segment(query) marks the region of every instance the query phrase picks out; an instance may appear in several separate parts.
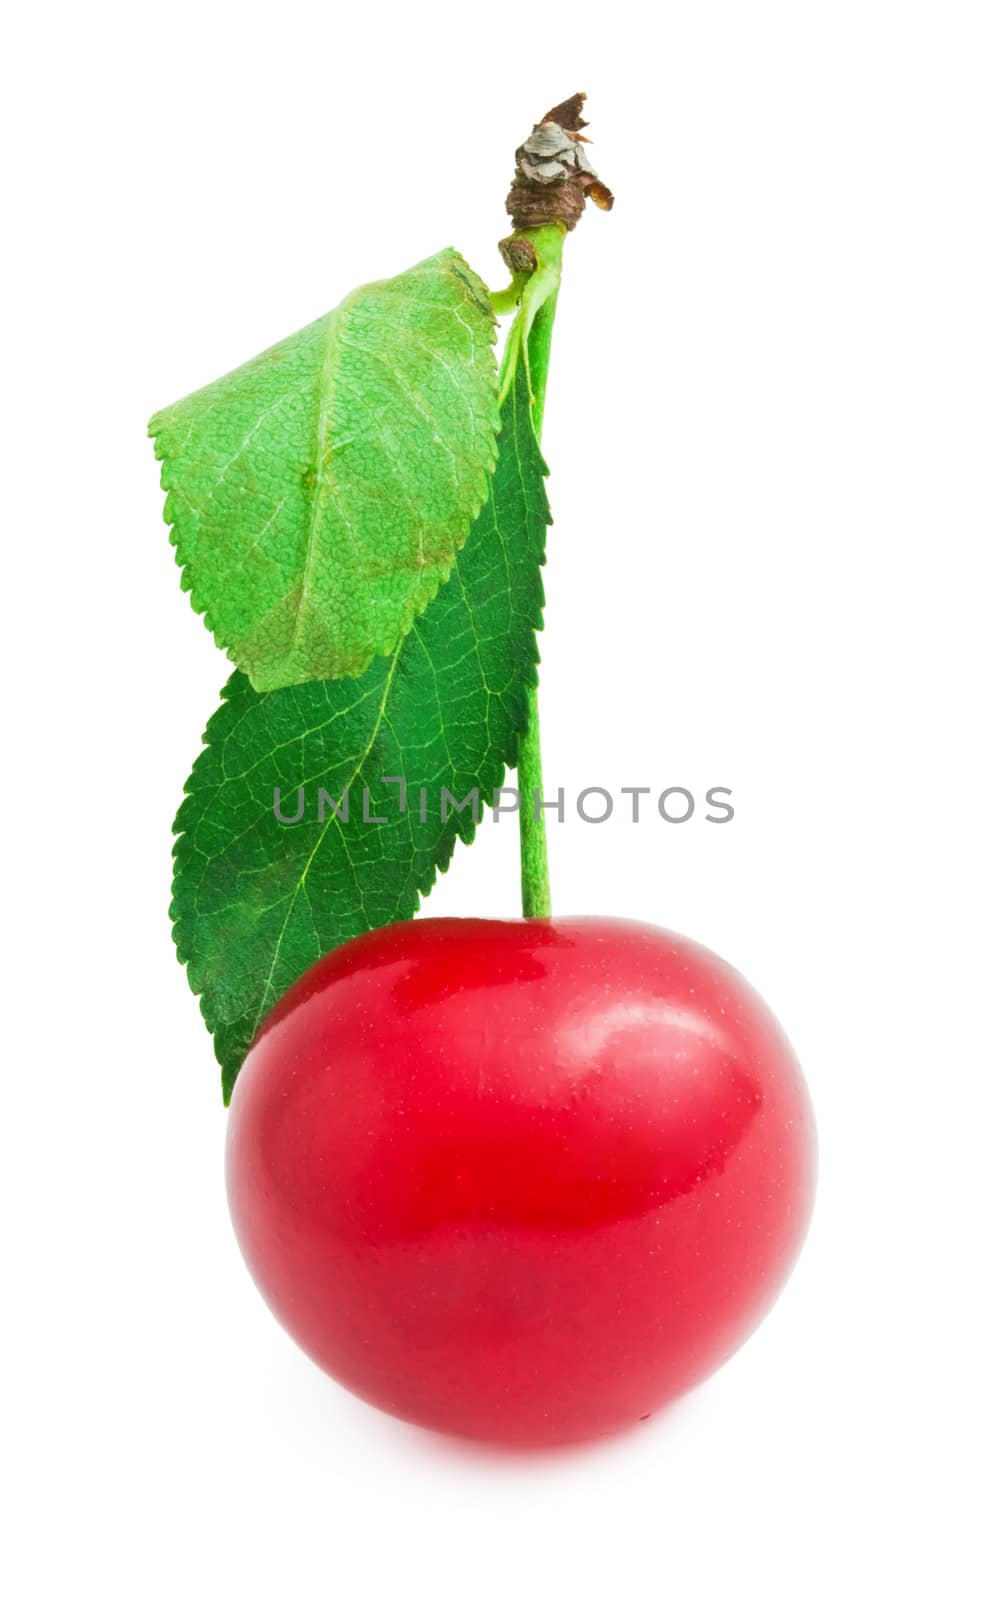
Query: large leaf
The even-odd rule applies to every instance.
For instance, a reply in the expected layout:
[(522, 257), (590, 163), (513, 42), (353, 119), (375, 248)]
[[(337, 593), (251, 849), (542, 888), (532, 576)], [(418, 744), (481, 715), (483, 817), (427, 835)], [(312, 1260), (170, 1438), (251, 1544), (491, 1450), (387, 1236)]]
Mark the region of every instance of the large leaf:
[(185, 587), (221, 646), (260, 690), (363, 672), (375, 656), (388, 653), (437, 592), (484, 501), (497, 451), (495, 322), (485, 287), (457, 253), (449, 248), (400, 276), (355, 290), (335, 310), (220, 380), (155, 415), (150, 424), (167, 497), (165, 509)]
[[(173, 907), (177, 948), (216, 1042), (226, 1100), (255, 1031), (278, 998), (321, 954), (362, 931), (411, 916), (451, 857), (457, 837), (470, 842), (477, 824), (473, 808), (440, 810), (443, 787), (461, 802), (474, 787), (488, 804), (507, 767), (515, 763), (537, 665), (535, 630), (541, 626), (541, 575), (548, 510), (543, 481), (545, 471), (533, 430), (526, 380), (520, 372), (504, 404), (498, 464), (488, 499), (444, 588), (389, 657), (377, 659), (360, 679), (310, 683), (261, 695), (237, 672), (224, 689), (224, 704), (210, 721), (178, 815)], [(273, 808), (277, 788), (283, 816), (294, 817), (303, 788), (303, 821), (283, 826)], [(400, 810), (399, 785), (383, 785), (384, 776), (407, 781), (406, 810)], [(323, 823), (316, 821), (320, 787), (331, 797)], [(388, 818), (381, 824), (364, 819), (364, 788), (371, 792), (370, 814)], [(337, 813), (346, 789), (348, 820)], [(428, 791), (423, 817), (419, 789)]]

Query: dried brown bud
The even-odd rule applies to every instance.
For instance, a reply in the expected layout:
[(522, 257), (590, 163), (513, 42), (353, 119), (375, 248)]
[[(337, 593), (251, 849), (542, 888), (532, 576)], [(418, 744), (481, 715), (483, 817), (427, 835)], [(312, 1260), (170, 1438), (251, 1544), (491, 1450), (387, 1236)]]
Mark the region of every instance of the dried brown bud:
[(530, 239), (514, 235), (499, 242), (499, 249), (502, 259), (513, 277), (525, 274), (529, 275), (534, 272), (538, 264), (536, 250)]
[(581, 115), (585, 94), (579, 93), (550, 110), (517, 151), (515, 176), (507, 200), (507, 209), (516, 229), (524, 229), (559, 222), (569, 231), (574, 227), (582, 214), (588, 195), (602, 210), (611, 210), (614, 195), (599, 179), (582, 147), (587, 142), (580, 130), (587, 125)]

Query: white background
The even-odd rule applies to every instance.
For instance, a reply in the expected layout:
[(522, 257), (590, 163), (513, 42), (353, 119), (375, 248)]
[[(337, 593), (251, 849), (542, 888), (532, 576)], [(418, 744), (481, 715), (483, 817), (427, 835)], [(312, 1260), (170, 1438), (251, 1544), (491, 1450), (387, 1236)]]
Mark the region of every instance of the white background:
[[(5, 56), (5, 468), (4, 923), (8, 940), (3, 1127), (5, 1536), (0, 1563), (11, 1597), (475, 1597), (983, 1597), (996, 1593), (994, 1325), (989, 1314), (997, 1219), (996, 659), (998, 471), (997, 9), (992, 4), (794, 3), (498, 7), (209, 4), (21, 7)], [(612, 216), (590, 211), (569, 243), (546, 420), (553, 507), (542, 711), (549, 784), (731, 786), (737, 813), (731, 826), (569, 822), (550, 831), (556, 909), (627, 914), (671, 925), (718, 949), (759, 986), (795, 1040), (815, 1097), (823, 1151), (820, 1199), (805, 1254), (777, 1310), (727, 1370), (644, 1429), (593, 1449), (528, 1460), (448, 1444), (370, 1411), (313, 1370), (271, 1320), (246, 1276), (229, 1229), (220, 1175), (224, 1119), (210, 1043), (171, 949), (166, 915), (171, 817), (227, 666), (178, 589), (145, 418), (321, 313), (352, 287), (455, 243), (496, 287), (512, 149), (549, 104), (588, 88), (594, 163), (618, 195)], [(435, 911), (516, 914), (516, 832), (489, 824), (433, 898)]]

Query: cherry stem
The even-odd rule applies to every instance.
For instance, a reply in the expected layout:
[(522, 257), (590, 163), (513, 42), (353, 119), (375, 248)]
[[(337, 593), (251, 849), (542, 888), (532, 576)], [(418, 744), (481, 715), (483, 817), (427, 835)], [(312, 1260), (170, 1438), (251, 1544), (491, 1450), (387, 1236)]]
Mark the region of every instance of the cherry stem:
[(517, 773), (520, 798), (519, 812), (522, 914), (525, 918), (547, 918), (552, 911), (545, 818), (539, 804), (543, 795), (540, 731), (536, 688), (531, 688), (528, 698), (528, 723), (520, 745)]
[[(524, 359), (531, 396), (533, 427), (540, 442), (553, 327), (560, 279), (564, 230), (558, 223), (520, 232), (534, 246), (537, 266), (521, 290), (517, 313), (508, 338), (501, 375), (501, 395), (506, 394), (519, 359)], [(527, 725), (519, 747), (518, 773), (522, 913), (525, 918), (549, 918), (552, 910), (545, 817), (542, 807), (543, 791), (541, 743), (536, 684), (528, 690)]]

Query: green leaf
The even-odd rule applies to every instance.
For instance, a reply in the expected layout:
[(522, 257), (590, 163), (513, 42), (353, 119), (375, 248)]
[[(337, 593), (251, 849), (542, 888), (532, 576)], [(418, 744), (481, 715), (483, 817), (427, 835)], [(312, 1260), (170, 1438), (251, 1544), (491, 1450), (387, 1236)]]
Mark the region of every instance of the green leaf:
[(227, 376), (155, 415), (149, 425), (167, 497), (164, 513), (192, 601), (219, 643), (259, 690), (364, 672), (374, 657), (391, 652), (446, 578), (486, 495), (496, 455), (497, 408), (494, 318), (486, 289), (457, 252), (449, 248), (399, 276), (357, 289), (333, 311)]
[[(535, 632), (541, 625), (545, 530), (549, 518), (543, 480), (546, 471), (532, 427), (527, 382), (521, 370), (504, 402), (498, 464), (487, 501), (445, 587), (389, 657), (377, 659), (360, 679), (310, 683), (260, 695), (239, 672), (231, 678), (208, 728), (176, 821), (173, 917), (177, 949), (214, 1037), (227, 1101), (248, 1045), (274, 1003), (324, 952), (365, 930), (411, 917), (452, 855), (457, 837), (471, 843), (477, 821), (471, 805), (460, 811), (440, 801), (443, 787), (460, 802), (475, 788), (486, 805), (516, 757), (538, 662)], [(303, 790), (304, 820), (285, 827), (274, 814), (276, 788), (284, 817), (295, 817), (300, 786)], [(398, 784), (384, 785), (384, 776), (407, 780), (406, 810), (401, 810)], [(371, 792), (370, 814), (388, 818), (383, 824), (364, 821), (364, 788)], [(331, 797), (323, 823), (316, 821), (320, 788)], [(337, 815), (345, 789), (348, 793), (348, 820)], [(421, 816), (420, 788), (427, 790), (426, 815)]]

